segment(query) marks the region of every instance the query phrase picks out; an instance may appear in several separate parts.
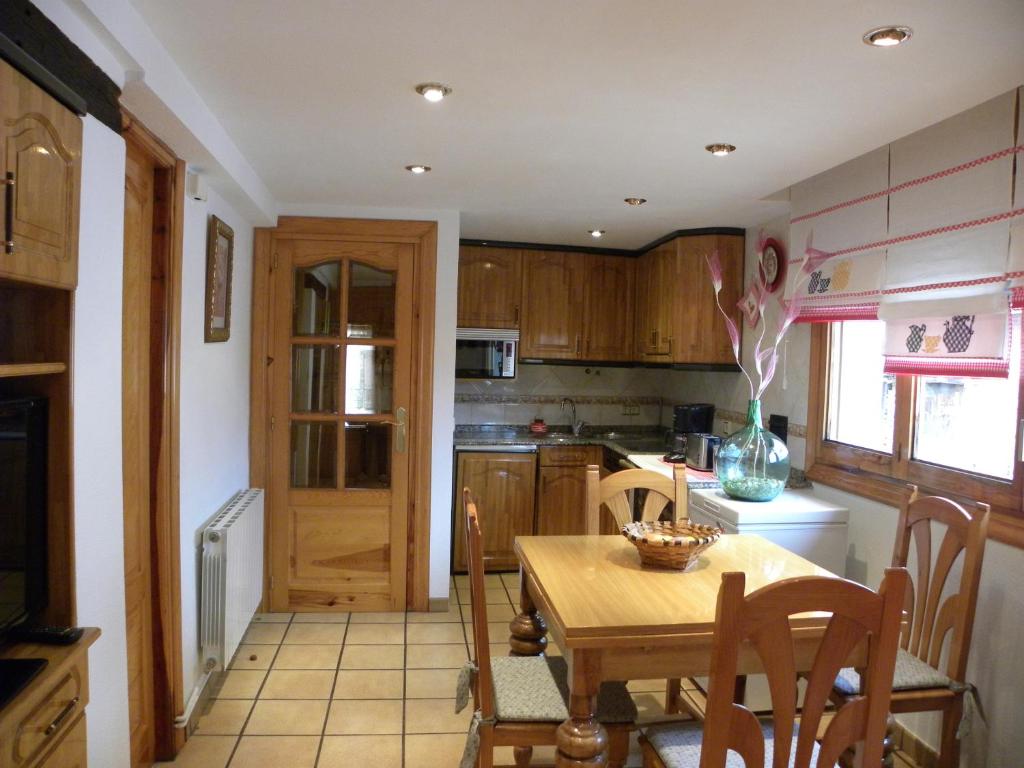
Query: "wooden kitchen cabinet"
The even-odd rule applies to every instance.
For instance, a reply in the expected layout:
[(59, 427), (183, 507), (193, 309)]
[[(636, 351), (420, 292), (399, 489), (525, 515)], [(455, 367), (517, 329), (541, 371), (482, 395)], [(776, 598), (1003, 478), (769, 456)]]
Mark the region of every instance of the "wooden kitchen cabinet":
[(465, 533), (465, 513), (462, 501), (462, 489), (469, 487), (477, 502), (480, 516), (485, 571), (509, 571), (518, 568), (518, 560), (513, 550), (515, 536), (533, 534), (537, 456), (533, 453), (475, 452), (458, 452), (455, 498), (453, 572), (466, 572), (467, 560)]
[(459, 259), (457, 323), (459, 327), (506, 329), (518, 329), (520, 325), (520, 314), (522, 302), (522, 254), (521, 250), (478, 246), (461, 246)]
[(630, 257), (585, 255), (584, 260), (583, 293), (583, 330), (582, 359), (598, 361), (628, 361), (633, 359), (635, 283), (637, 260)]
[(552, 251), (523, 251), (523, 310), (519, 352), (520, 358), (565, 359), (579, 359), (582, 351), (582, 336), (583, 328), (581, 307), (583, 294), (583, 254)]
[(711, 234), (678, 237), (641, 256), (639, 260), (636, 293), (636, 360), (642, 362), (681, 364), (722, 365), (735, 364), (731, 344), (724, 320), (718, 310), (706, 257), (717, 249), (724, 273), (720, 302), (740, 328), (741, 318), (737, 304), (742, 294), (744, 271), (744, 239), (743, 235)]
[(586, 469), (589, 464), (602, 465), (603, 455), (601, 446), (566, 446), (560, 447), (541, 448), (537, 501), (537, 519), (536, 534), (541, 535), (581, 535), (586, 533)]
[(0, 277), (65, 288), (73, 288), (77, 281), (77, 257), (82, 135), (82, 122), (78, 117), (5, 62), (0, 62), (0, 127), (3, 149), (0, 153), (0, 178), (5, 181), (0, 199), (0, 223), (3, 227), (3, 243), (0, 247)]

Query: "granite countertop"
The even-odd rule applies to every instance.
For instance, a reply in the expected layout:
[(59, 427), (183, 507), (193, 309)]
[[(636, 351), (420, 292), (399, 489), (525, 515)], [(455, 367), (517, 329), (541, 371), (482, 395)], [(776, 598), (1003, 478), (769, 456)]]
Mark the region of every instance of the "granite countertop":
[(600, 445), (622, 455), (649, 453), (663, 455), (668, 451), (668, 440), (665, 429), (661, 427), (619, 427), (611, 426), (586, 429), (582, 435), (574, 436), (568, 428), (549, 427), (549, 433), (542, 435), (532, 433), (527, 426), (485, 425), (477, 426), (461, 425), (456, 427), (454, 434), (454, 444), (456, 449), (490, 446), (530, 448), (538, 447), (582, 445)]

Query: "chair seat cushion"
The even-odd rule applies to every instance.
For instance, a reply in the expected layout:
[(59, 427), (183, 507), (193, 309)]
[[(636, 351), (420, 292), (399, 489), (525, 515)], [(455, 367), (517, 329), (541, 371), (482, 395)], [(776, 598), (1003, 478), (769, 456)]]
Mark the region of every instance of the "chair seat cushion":
[[(569, 687), (566, 661), (559, 657), (510, 657), (491, 658), (496, 716), (498, 720), (511, 721), (562, 722), (568, 718)], [(602, 684), (598, 700), (597, 716), (603, 723), (632, 723), (637, 718), (637, 709), (624, 684), (610, 682)]]
[[(952, 682), (948, 677), (907, 651), (898, 649), (892, 687), (894, 691), (936, 688), (948, 688)], [(852, 668), (844, 668), (839, 672), (834, 688), (844, 695), (850, 696), (860, 694), (860, 675)]]
[[(660, 758), (667, 768), (699, 768), (702, 742), (703, 725), (695, 722), (652, 726), (644, 731), (644, 735), (657, 752)], [(774, 731), (770, 720), (761, 720), (761, 726), (765, 741), (765, 768), (772, 768), (774, 741)], [(737, 753), (731, 750), (727, 753), (726, 768), (755, 768), (752, 766), (745, 766), (742, 757)], [(810, 766), (816, 766), (818, 758), (819, 745), (814, 741)], [(789, 766), (794, 765), (798, 727), (795, 730)]]

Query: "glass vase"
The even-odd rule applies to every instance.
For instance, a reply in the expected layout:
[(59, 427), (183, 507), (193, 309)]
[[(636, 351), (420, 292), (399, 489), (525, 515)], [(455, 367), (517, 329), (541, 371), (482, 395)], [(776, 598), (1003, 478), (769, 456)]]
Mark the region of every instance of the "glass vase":
[(731, 498), (747, 501), (770, 501), (781, 493), (789, 477), (790, 461), (787, 447), (781, 439), (762, 427), (761, 404), (759, 400), (750, 400), (748, 408), (747, 425), (724, 440), (718, 452), (715, 465), (715, 473), (725, 492)]

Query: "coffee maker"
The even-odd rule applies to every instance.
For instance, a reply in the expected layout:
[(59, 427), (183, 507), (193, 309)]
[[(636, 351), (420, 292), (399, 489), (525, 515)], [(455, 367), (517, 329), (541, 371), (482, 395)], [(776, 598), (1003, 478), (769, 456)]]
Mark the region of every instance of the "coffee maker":
[(673, 424), (670, 452), (664, 457), (664, 461), (671, 463), (686, 463), (686, 458), (689, 435), (706, 435), (712, 431), (714, 415), (714, 405), (705, 403), (677, 404), (673, 410)]

